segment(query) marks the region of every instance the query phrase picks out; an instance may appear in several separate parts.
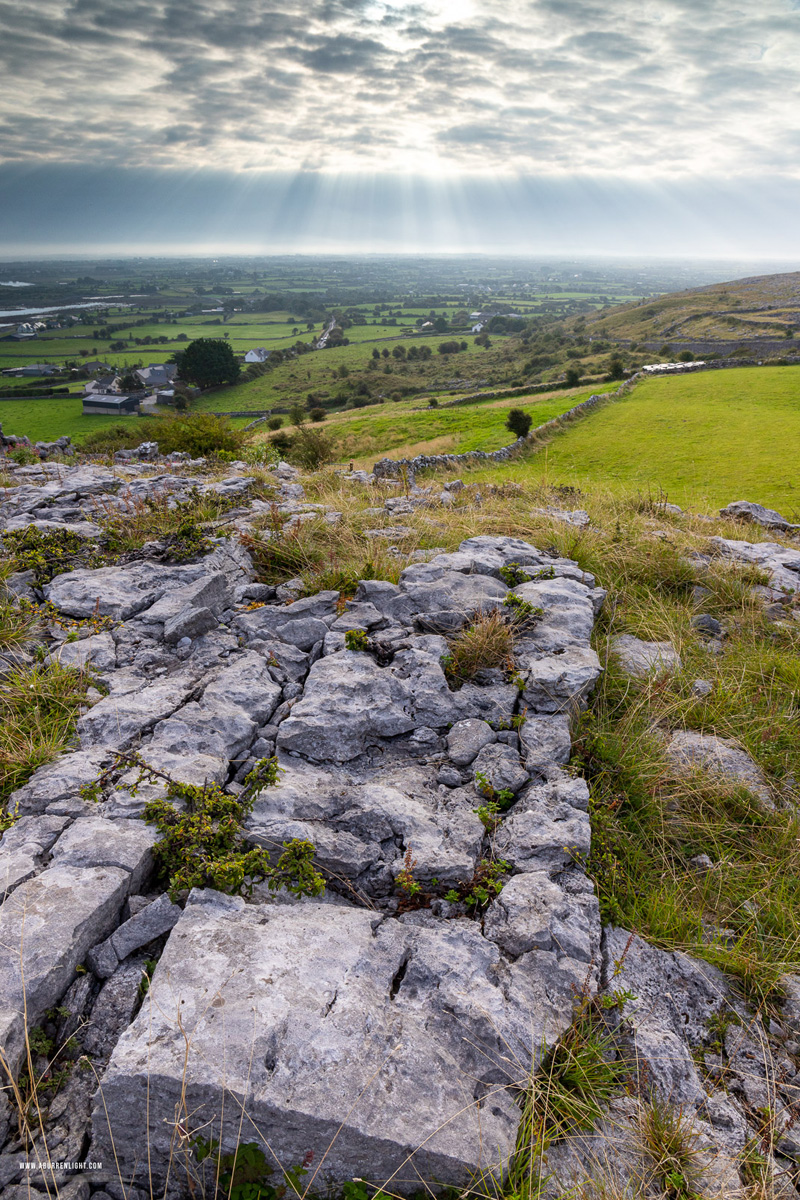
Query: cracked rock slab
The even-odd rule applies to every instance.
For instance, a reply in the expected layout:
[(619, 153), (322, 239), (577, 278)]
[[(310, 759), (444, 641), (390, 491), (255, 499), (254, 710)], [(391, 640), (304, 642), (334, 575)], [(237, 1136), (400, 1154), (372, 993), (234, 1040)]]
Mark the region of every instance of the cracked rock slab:
[(0, 1042), (13, 1069), (19, 1068), (24, 1051), (24, 1013), (31, 1025), (36, 1024), (46, 1010), (57, 1003), (74, 977), (76, 966), (83, 962), (90, 947), (107, 936), (115, 926), (130, 885), (130, 872), (116, 867), (81, 867), (56, 865), (19, 886), (0, 908)]
[[(105, 1158), (114, 1140), (123, 1173), (139, 1178), (148, 1161), (156, 1179), (166, 1175), (178, 1099), (184, 1094), (192, 1125), (227, 1146), (235, 1144), (241, 1109), (281, 1162), (300, 1162), (308, 1151), (325, 1160), (322, 1178), (338, 1184), (366, 1172), (400, 1192), (416, 1190), (420, 1178), (461, 1186), (476, 1170), (495, 1176), (513, 1149), (520, 1112), (508, 1087), (524, 1079), (542, 1041), (558, 1035), (570, 1018), (569, 994), (580, 975), (577, 964), (534, 953), (509, 966), (472, 921), (382, 921), (368, 911), (312, 903), (288, 908), (209, 903), (189, 906), (171, 935), (140, 1013), (114, 1049), (94, 1116), (93, 1149)], [(192, 1033), (189, 1057), (177, 1019)]]

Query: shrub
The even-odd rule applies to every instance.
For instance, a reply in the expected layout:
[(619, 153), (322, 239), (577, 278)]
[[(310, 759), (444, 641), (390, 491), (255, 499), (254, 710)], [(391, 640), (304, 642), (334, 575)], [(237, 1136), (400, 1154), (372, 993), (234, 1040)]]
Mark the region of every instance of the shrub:
[(283, 424), (283, 418), (280, 416), (275, 416), (268, 419), (267, 426), (270, 430), (277, 430), (281, 428)]
[(568, 388), (573, 388), (579, 386), (581, 377), (580, 371), (573, 367), (567, 369), (565, 376), (565, 383)]
[(332, 439), (321, 430), (300, 426), (294, 436), (289, 454), (290, 459), (293, 463), (311, 470), (315, 470), (331, 460), (334, 455), (334, 444)]
[(530, 430), (532, 423), (532, 416), (521, 409), (512, 408), (507, 415), (506, 423), (506, 428), (518, 437), (526, 437)]
[(324, 408), (320, 407), (314, 407), (310, 409), (309, 414), (311, 421), (317, 423), (324, 421), (326, 417), (326, 412)]
[(270, 441), (271, 446), (283, 457), (287, 457), (291, 451), (294, 441), (293, 437), (283, 430), (281, 430), (273, 435)]
[(115, 425), (88, 435), (81, 444), (84, 451), (99, 453), (112, 453), (118, 449), (133, 449), (144, 441), (157, 441), (162, 455), (177, 451), (188, 453), (193, 457), (203, 457), (218, 451), (240, 452), (245, 442), (245, 434), (231, 427), (226, 418), (220, 418), (209, 412), (195, 412), (187, 414), (181, 413), (146, 418), (130, 425)]

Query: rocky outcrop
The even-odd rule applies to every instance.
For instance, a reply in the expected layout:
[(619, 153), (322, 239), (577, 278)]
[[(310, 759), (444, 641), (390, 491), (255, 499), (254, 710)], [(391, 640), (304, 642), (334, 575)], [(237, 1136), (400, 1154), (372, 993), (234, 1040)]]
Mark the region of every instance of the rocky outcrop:
[[(591, 1151), (609, 1152), (622, 1131), (633, 1131), (648, 1088), (688, 1109), (728, 1179), (749, 1133), (747, 1113), (790, 1093), (758, 1052), (752, 1019), (716, 971), (602, 925), (597, 897), (584, 867), (591, 850), (590, 789), (568, 770), (571, 720), (587, 702), (601, 669), (589, 639), (605, 593), (578, 565), (514, 537), (480, 536), (403, 569), (397, 583), (364, 579), (349, 601), (333, 590), (297, 598), (303, 587), (261, 585), (240, 542), (222, 537), (201, 558), (181, 565), (149, 559), (58, 574), (45, 590), (61, 623), (105, 616), (107, 627), (70, 641), (53, 625), (46, 648), (50, 660), (92, 669), (97, 687), (78, 722), (74, 746), (37, 772), (10, 798), (20, 817), (0, 839), (0, 1040), (12, 1071), (26, 1065), (25, 1021), (90, 1053), (96, 1075), (75, 1070), (43, 1113), (47, 1157), (104, 1162), (90, 1183), (117, 1198), (120, 1179), (178, 1200), (205, 1186), (198, 1140), (257, 1143), (287, 1168), (313, 1160), (319, 1188), (365, 1177), (400, 1195), (421, 1184), (463, 1186), (478, 1173), (499, 1186), (517, 1141), (523, 1095), (542, 1055), (571, 1026), (576, 1000), (608, 993), (608, 1012), (619, 1012), (618, 992), (630, 997), (617, 1045), (641, 1066), (636, 1096), (624, 1097), (586, 1143), (577, 1138), (552, 1149), (552, 1165), (564, 1182)], [(277, 782), (259, 792), (243, 828), (246, 845), (275, 861), (292, 838), (310, 842), (326, 887), (320, 896), (300, 896), (259, 883), (236, 897), (203, 888), (169, 894), (154, 867), (155, 830), (141, 818), (147, 800), (164, 796), (165, 776), (202, 789), (213, 782), (234, 799), (257, 762), (274, 754), (280, 769)], [(59, 467), (11, 490), (0, 505), (5, 528), (39, 522), (45, 509), (65, 526), (83, 520), (97, 495), (110, 504), (148, 477)], [(486, 613), (505, 612), (511, 564), (530, 578), (513, 589), (532, 615), (514, 626), (514, 664), (487, 668), (456, 689), (446, 674), (449, 640)], [(715, 1084), (711, 1021), (734, 1011), (742, 1037), (724, 1036), (724, 1068), (738, 1083), (729, 1097)], [(13, 1132), (0, 1159), (0, 1188), (19, 1184), (20, 1145)], [(259, 511), (236, 475), (227, 490), (246, 501), (242, 520)], [(132, 760), (116, 761), (118, 751), (140, 756), (157, 773), (142, 781)], [(46, 1181), (64, 1189), (68, 1177), (57, 1172)], [(45, 1158), (41, 1136), (27, 1158)]]

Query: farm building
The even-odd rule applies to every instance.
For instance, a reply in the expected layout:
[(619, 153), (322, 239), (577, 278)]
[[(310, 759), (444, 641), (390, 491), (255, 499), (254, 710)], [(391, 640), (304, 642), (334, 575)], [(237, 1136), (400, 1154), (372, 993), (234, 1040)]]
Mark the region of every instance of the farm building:
[(100, 395), (111, 394), (121, 394), (121, 380), (119, 376), (113, 374), (109, 374), (89, 381), (84, 385), (84, 395), (98, 394)]
[(269, 351), (262, 347), (252, 349), (246, 352), (243, 360), (247, 363), (264, 363), (269, 356)]
[(140, 392), (126, 394), (94, 393), (83, 396), (82, 415), (121, 415), (134, 413), (138, 411), (140, 402), (145, 393)]
[(177, 366), (173, 364), (151, 364), (146, 367), (135, 371), (135, 376), (144, 387), (152, 388), (167, 387), (172, 384), (177, 375)]

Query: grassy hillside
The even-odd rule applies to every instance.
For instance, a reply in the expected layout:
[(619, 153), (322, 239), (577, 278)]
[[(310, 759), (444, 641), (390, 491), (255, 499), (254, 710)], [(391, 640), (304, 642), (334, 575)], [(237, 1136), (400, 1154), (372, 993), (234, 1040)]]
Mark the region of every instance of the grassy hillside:
[(800, 272), (754, 277), (666, 295), (659, 298), (604, 309), (586, 321), (586, 332), (594, 337), (648, 341), (677, 339), (684, 340), (712, 338), (733, 341), (758, 337), (784, 337), (800, 329)]
[[(457, 453), (475, 450), (491, 451), (509, 444), (514, 438), (505, 425), (509, 409), (518, 407), (530, 414), (534, 427), (552, 419), (588, 397), (593, 390), (605, 391), (618, 385), (606, 384), (597, 389), (559, 390), (532, 396), (519, 395), (514, 397), (439, 408), (420, 407), (419, 400), (400, 401), (334, 414), (325, 422), (324, 431), (334, 439), (336, 460), (356, 460), (359, 466), (370, 467), (376, 458), (388, 455), (395, 458), (410, 457), (418, 454)], [(267, 433), (259, 433), (256, 440), (267, 440)]]
[(509, 466), (508, 477), (523, 482), (535, 480), (580, 487), (597, 484), (621, 491), (635, 487), (644, 492), (664, 490), (672, 501), (704, 511), (717, 508), (735, 499), (748, 498), (779, 509), (787, 515), (800, 512), (800, 488), (795, 467), (800, 453), (800, 367), (735, 369), (641, 381), (629, 395), (563, 431), (546, 449)]

